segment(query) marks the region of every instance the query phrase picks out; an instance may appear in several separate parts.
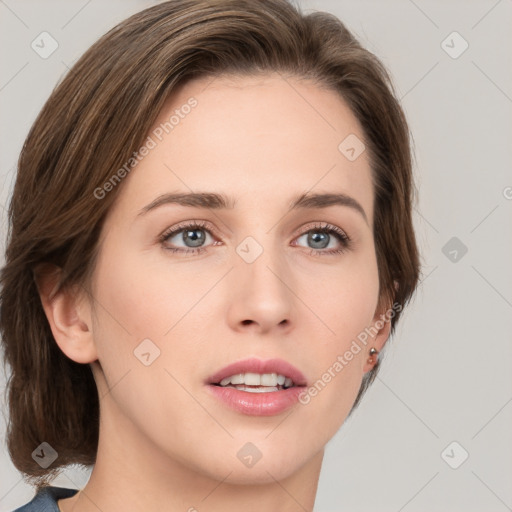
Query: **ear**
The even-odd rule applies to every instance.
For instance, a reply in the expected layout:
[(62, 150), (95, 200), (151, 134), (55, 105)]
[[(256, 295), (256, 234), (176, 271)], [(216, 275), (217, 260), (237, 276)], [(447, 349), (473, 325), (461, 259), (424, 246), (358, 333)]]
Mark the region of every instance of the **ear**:
[(84, 364), (93, 362), (98, 358), (92, 335), (91, 308), (86, 291), (79, 286), (58, 290), (58, 284), (62, 269), (54, 265), (46, 265), (38, 267), (34, 274), (42, 305), (49, 323), (56, 342), (63, 353), (73, 361)]
[[(373, 318), (371, 327), (373, 332), (377, 331), (373, 337), (369, 337), (368, 340), (366, 358), (364, 363), (363, 372), (366, 373), (374, 368), (378, 360), (379, 355), (390, 336), (391, 328), (391, 318), (389, 313), (393, 307), (389, 304), (383, 308), (378, 308)], [(372, 347), (376, 349), (379, 352), (373, 356), (368, 353)]]

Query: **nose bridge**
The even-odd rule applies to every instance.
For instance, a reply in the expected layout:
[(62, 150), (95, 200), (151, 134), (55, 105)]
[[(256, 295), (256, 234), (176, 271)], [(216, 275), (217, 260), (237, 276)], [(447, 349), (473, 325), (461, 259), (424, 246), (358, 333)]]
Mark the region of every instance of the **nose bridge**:
[(290, 320), (293, 307), (293, 295), (290, 289), (290, 279), (281, 242), (275, 239), (272, 231), (268, 234), (262, 229), (256, 233), (246, 236), (235, 248), (235, 253), (234, 269), (231, 277), (230, 300), (235, 323), (251, 321), (259, 324), (261, 328), (267, 329)]
[(251, 284), (254, 290), (258, 289), (261, 283), (264, 289), (269, 290), (272, 288), (274, 292), (278, 291), (284, 284), (278, 277), (279, 274), (286, 272), (285, 267), (284, 254), (279, 242), (273, 239), (272, 233), (264, 233), (262, 229), (258, 234), (246, 236), (236, 247), (235, 251), (238, 257), (236, 262), (237, 272), (237, 278), (241, 280), (248, 280)]

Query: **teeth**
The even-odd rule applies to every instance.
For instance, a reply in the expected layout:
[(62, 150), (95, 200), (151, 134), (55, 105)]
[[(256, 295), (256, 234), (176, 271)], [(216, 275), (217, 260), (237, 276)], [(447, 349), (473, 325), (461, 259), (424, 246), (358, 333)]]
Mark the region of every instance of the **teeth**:
[(272, 387), (277, 385), (278, 381), (277, 374), (273, 373), (271, 374), (262, 374), (260, 380), (261, 386), (270, 386)]
[(262, 384), (261, 381), (262, 376), (259, 375), (261, 374), (253, 373), (245, 373), (244, 378), (244, 383), (247, 385), (255, 386), (259, 386)]
[(249, 373), (242, 373), (233, 375), (225, 378), (220, 381), (220, 385), (224, 387), (230, 384), (235, 385), (258, 386), (262, 386), (266, 388), (277, 388), (278, 386), (290, 387), (294, 385), (292, 379), (276, 373), (264, 374), (253, 373), (247, 372)]
[(225, 387), (233, 387), (239, 390), (255, 393), (261, 393), (268, 392), (279, 391), (279, 387), (254, 387), (241, 385), (233, 386), (229, 385)]
[[(227, 383), (231, 382), (233, 384), (243, 384), (244, 382), (244, 374), (236, 374), (238, 375), (233, 375), (230, 379), (228, 376), (227, 381)], [(226, 381), (226, 379), (222, 379), (224, 380), (220, 383), (222, 384), (222, 382)]]

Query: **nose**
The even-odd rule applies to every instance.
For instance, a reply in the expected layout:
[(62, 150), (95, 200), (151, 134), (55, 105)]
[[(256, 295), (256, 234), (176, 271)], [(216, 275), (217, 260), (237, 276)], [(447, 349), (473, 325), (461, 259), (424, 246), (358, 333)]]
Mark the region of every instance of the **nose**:
[(293, 292), (293, 279), (285, 262), (278, 252), (265, 248), (261, 254), (253, 261), (247, 260), (238, 254), (234, 254), (235, 260), (235, 267), (229, 276), (228, 291), (228, 323), (233, 330), (240, 332), (252, 331), (262, 334), (274, 331), (282, 334), (291, 331), (295, 325), (296, 301)]

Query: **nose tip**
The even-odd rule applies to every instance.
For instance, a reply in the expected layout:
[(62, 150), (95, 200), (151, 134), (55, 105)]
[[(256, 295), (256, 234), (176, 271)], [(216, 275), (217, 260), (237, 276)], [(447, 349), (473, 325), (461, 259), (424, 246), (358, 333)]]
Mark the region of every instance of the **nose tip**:
[(270, 255), (265, 253), (265, 257), (249, 264), (242, 264), (237, 273), (231, 278), (235, 281), (229, 292), (231, 304), (229, 308), (230, 322), (235, 329), (267, 331), (277, 327), (281, 330), (291, 326), (291, 298), (284, 280), (276, 276), (275, 272), (271, 271), (267, 259)]

